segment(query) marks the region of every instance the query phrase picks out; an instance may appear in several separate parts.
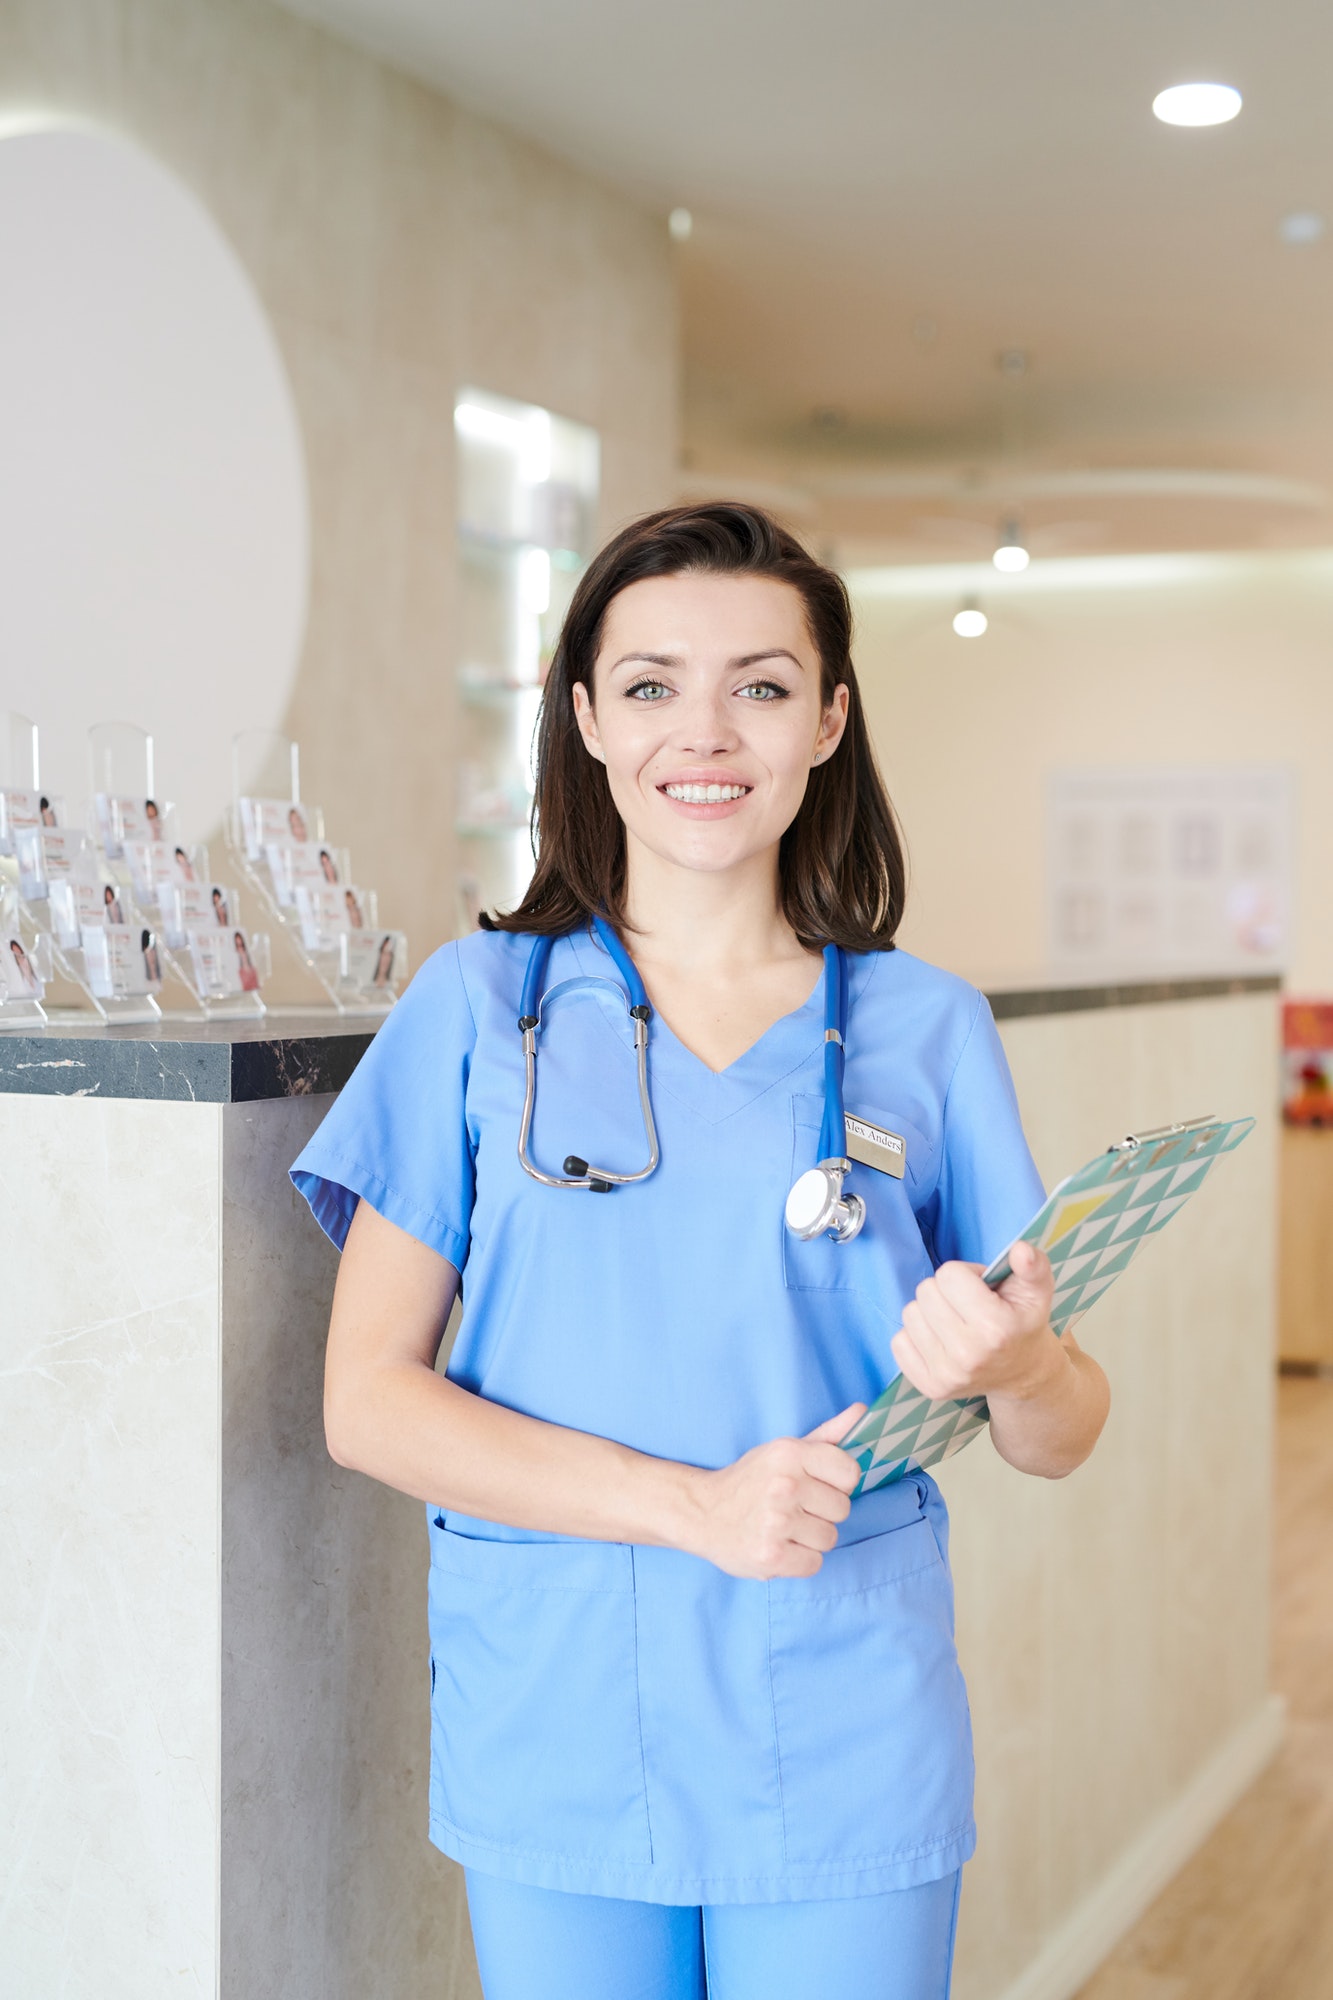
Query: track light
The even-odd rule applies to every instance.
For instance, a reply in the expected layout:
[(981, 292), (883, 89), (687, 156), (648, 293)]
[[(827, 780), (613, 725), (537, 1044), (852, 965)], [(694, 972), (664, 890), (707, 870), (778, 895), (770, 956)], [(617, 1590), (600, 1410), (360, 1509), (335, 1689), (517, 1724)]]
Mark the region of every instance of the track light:
[(974, 638), (984, 635), (988, 628), (988, 619), (975, 599), (965, 599), (953, 618), (952, 625), (953, 630), (959, 637)]
[(999, 542), (992, 556), (993, 565), (997, 570), (1006, 573), (1021, 573), (1029, 566), (1030, 558), (1029, 552), (1024, 544), (1019, 524), (1016, 520), (1008, 520), (1002, 524)]

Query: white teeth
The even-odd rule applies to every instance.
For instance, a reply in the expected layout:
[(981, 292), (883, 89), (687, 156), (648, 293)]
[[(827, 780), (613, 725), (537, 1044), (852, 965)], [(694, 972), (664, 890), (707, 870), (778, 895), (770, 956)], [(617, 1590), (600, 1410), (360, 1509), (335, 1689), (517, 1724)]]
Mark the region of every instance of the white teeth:
[(730, 801), (745, 796), (751, 788), (741, 785), (726, 785), (713, 782), (688, 784), (668, 784), (663, 787), (669, 797), (680, 802), (700, 804)]

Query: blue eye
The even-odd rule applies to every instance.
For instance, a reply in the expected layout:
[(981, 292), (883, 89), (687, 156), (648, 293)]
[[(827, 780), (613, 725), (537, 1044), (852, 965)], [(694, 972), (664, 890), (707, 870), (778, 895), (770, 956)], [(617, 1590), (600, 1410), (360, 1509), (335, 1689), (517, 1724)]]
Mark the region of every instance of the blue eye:
[(628, 697), (655, 702), (658, 698), (668, 696), (671, 690), (659, 681), (645, 680), (633, 684), (625, 691)]
[(766, 680), (746, 684), (737, 691), (746, 698), (762, 701), (780, 700), (787, 697), (788, 689), (775, 682)]

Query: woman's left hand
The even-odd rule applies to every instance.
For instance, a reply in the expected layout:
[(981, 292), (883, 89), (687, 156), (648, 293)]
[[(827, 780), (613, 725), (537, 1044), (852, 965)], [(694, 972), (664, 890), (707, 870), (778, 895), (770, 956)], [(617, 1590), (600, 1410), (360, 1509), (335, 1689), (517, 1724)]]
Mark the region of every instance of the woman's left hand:
[(1054, 1281), (1047, 1254), (1029, 1243), (1018, 1242), (1010, 1253), (1013, 1272), (996, 1291), (983, 1283), (980, 1265), (948, 1261), (920, 1285), (903, 1312), (902, 1327), (891, 1347), (904, 1376), (922, 1393), (936, 1400), (1003, 1394), (1024, 1398), (1037, 1395), (1061, 1364), (1060, 1343), (1049, 1325)]
[(1100, 1366), (1082, 1351), (1070, 1333), (1059, 1339), (1049, 1325), (1054, 1283), (1049, 1258), (1034, 1246), (1020, 1242), (1011, 1250), (1012, 1275), (995, 1291), (983, 1284), (980, 1265), (948, 1262), (920, 1285), (891, 1347), (904, 1375), (920, 1392), (936, 1400), (986, 1396), (989, 1410), (991, 1442), (1000, 1455), (1018, 1470), (1045, 1477), (1063, 1477), (1088, 1457), (1107, 1418), (1110, 1389)]

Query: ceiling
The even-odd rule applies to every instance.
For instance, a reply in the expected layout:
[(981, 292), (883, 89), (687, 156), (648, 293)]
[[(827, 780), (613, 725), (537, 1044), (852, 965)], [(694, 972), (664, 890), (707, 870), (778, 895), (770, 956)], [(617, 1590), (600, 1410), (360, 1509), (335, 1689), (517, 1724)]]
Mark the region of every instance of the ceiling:
[[(1101, 7), (1035, 0), (525, 0), (282, 0), (625, 190), (658, 213), (689, 207), (694, 234), (677, 248), (684, 310), (684, 486), (715, 492), (720, 482), (767, 494), (850, 561), (984, 551), (1001, 513), (1020, 512), (1035, 549), (1245, 547), (1333, 542), (1333, 147), (1328, 142), (1333, 13), (1325, 0), (1124, 0)], [(1195, 131), (1162, 127), (1149, 112), (1157, 89), (1193, 77), (1236, 83), (1246, 104), (1234, 125)], [(1310, 209), (1330, 219), (1322, 240), (1292, 248), (1278, 233), (1284, 215)]]

